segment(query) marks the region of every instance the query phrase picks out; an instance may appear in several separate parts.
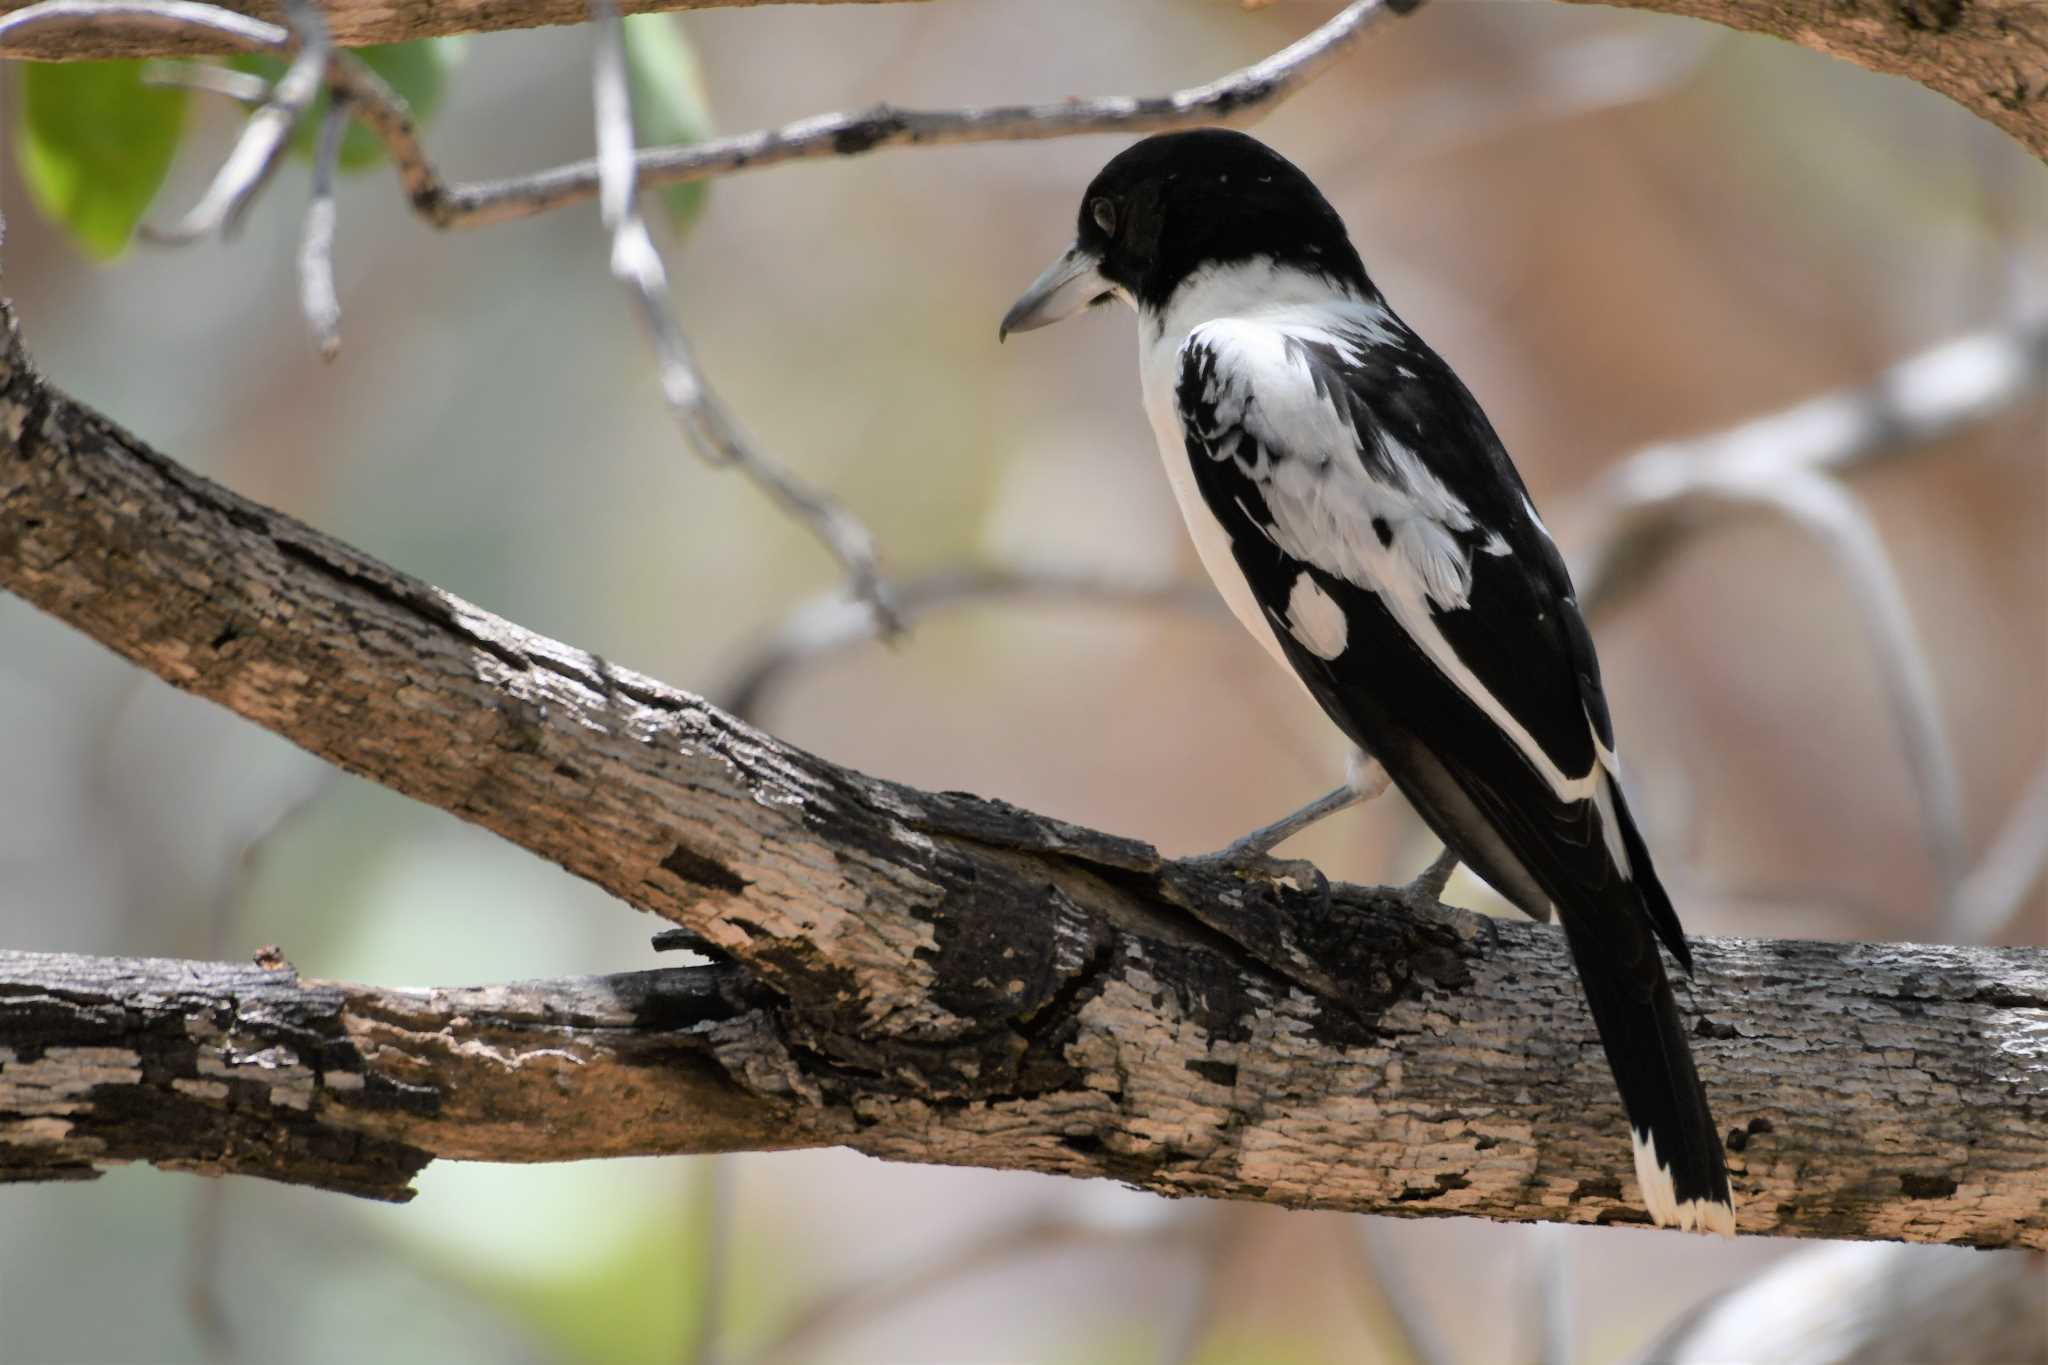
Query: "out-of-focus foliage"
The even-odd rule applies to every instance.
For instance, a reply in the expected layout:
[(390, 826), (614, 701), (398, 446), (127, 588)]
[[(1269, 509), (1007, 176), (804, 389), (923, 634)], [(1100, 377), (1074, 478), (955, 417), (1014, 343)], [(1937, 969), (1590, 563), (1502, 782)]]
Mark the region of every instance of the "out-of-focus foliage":
[(623, 1233), (596, 1256), (530, 1273), (506, 1270), (461, 1272), (481, 1297), (496, 1304), (556, 1358), (579, 1365), (633, 1365), (647, 1361), (683, 1361), (705, 1312), (704, 1291), (709, 1282), (709, 1250), (702, 1219), (678, 1201), (670, 1206), (624, 1211)]
[[(458, 35), (352, 49), (405, 100), (417, 123), (424, 126), (439, 112), (446, 100), (452, 76), (463, 59), (466, 40)], [(381, 143), (366, 129), (353, 121), (345, 132), (338, 160), (343, 171), (358, 172), (381, 164), (385, 158)], [(330, 99), (323, 89), (293, 130), (293, 154), (309, 161), (314, 153), (320, 123)], [(230, 65), (274, 82), (285, 70), (285, 61), (268, 53), (247, 53), (232, 58)]]
[[(677, 16), (661, 12), (625, 17), (623, 27), (636, 138), (642, 146), (693, 144), (713, 135), (710, 107), (696, 53)], [(657, 193), (666, 207), (671, 224), (679, 232), (686, 231), (702, 211), (709, 191), (709, 182), (700, 180), (662, 188)]]
[(50, 219), (62, 225), (88, 254), (105, 260), (123, 251), (166, 177), (176, 152), (188, 98), (187, 91), (145, 86), (139, 60), (65, 63), (27, 63), (19, 68), (19, 107), (14, 142), (22, 177), (34, 205)]

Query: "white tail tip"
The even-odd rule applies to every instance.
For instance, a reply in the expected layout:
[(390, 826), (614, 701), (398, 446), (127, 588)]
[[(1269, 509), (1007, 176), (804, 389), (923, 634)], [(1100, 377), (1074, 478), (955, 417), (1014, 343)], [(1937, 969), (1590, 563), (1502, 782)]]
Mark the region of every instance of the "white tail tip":
[(1732, 1239), (1736, 1236), (1735, 1217), (1732, 1202), (1694, 1198), (1681, 1202), (1677, 1199), (1671, 1169), (1658, 1160), (1653, 1134), (1632, 1129), (1631, 1135), (1636, 1175), (1647, 1210), (1656, 1225), (1719, 1235)]

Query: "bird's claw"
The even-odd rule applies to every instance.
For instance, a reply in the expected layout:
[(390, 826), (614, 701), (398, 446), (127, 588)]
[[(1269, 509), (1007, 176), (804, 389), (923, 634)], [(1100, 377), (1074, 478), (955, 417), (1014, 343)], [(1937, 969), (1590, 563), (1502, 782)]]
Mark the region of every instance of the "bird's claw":
[[(1413, 915), (1426, 918), (1439, 915), (1447, 908), (1440, 899), (1445, 879), (1436, 876), (1433, 869), (1402, 885), (1383, 888), (1388, 898)], [(1487, 913), (1461, 910), (1456, 913), (1471, 913), (1480, 920), (1487, 938), (1489, 949), (1498, 950), (1501, 944), (1497, 919)]]
[(1314, 895), (1319, 903), (1327, 907), (1331, 894), (1327, 877), (1310, 860), (1281, 858), (1260, 850), (1233, 847), (1209, 854), (1195, 856), (1184, 860), (1188, 865), (1204, 871), (1229, 875), (1248, 881), (1264, 881), (1269, 883), (1292, 882), (1300, 891)]

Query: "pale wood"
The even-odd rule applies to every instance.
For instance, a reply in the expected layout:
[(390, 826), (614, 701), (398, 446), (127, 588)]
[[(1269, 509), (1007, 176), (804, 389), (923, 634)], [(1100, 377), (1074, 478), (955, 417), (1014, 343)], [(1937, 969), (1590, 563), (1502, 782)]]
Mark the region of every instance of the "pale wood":
[[(36, 377), (0, 305), (0, 585), (165, 678), (351, 771), (484, 826), (673, 923), (728, 962), (716, 978), (677, 974), (424, 995), (298, 982), (239, 969), (13, 958), (0, 973), (0, 1161), (27, 1176), (80, 1173), (113, 1158), (256, 1172), (390, 1196), (425, 1154), (535, 1160), (618, 1152), (841, 1144), (892, 1159), (1105, 1176), (1164, 1192), (1348, 1209), (1584, 1222), (1641, 1220), (1620, 1110), (1556, 931), (1512, 923), (1491, 940), (1468, 915), (1411, 915), (1384, 893), (1341, 887), (1329, 906), (1164, 864), (1149, 846), (969, 796), (918, 791), (838, 767), (756, 731), (695, 697), (509, 623), (190, 473)], [(1711, 940), (1699, 943), (1698, 1060), (1730, 1144), (1744, 1232), (2048, 1247), (2048, 952)], [(183, 1096), (177, 1119), (117, 1137), (137, 1088)], [(130, 1010), (171, 1034), (176, 1063), (149, 1063)], [(305, 1029), (265, 1031), (304, 995)]]

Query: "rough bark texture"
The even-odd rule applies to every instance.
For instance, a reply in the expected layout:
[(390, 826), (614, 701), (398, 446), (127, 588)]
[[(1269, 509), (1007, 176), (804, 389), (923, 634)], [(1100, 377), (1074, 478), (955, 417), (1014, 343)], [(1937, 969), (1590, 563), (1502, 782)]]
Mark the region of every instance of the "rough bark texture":
[(2040, 159), (2048, 159), (2048, 7), (2036, 0), (1574, 0), (1579, 3), (1603, 3), (1701, 19), (1742, 31), (1767, 34), (1881, 73), (1905, 77), (1944, 95), (2011, 135)]
[[(441, 36), (582, 23), (591, 16), (588, 0), (377, 0), (317, 0), (335, 42), (349, 48)], [(234, 52), (192, 30), (142, 24), (53, 25), (35, 29), (10, 46), (9, 55), (51, 61)], [(750, 7), (789, 0), (617, 0), (622, 14), (709, 8)], [(285, 7), (277, 0), (209, 0), (224, 8), (273, 23), (286, 23)], [(0, 0), (0, 16), (28, 7), (37, 0)], [(885, 0), (800, 0), (804, 3), (881, 3)]]
[(733, 968), (716, 966), (459, 990), (403, 991), (303, 981), (281, 960), (266, 967), (0, 952), (0, 1182), (90, 1177), (108, 1162), (138, 1161), (209, 1174), (250, 1174), (386, 1199), (409, 1198), (411, 1177), (433, 1156), (500, 1161), (560, 1160), (677, 1151), (762, 1150), (788, 1145), (787, 1104), (758, 1098), (729, 1080), (716, 1059), (724, 1025), (747, 1017)]
[[(247, 969), (15, 958), (0, 970), (0, 1166), (41, 1177), (124, 1158), (268, 1174), (389, 1196), (426, 1155), (543, 1160), (610, 1152), (843, 1144), (887, 1158), (1114, 1177), (1155, 1190), (1337, 1208), (1582, 1221), (1640, 1220), (1619, 1107), (1556, 932), (1505, 924), (1494, 943), (1465, 915), (1412, 916), (1378, 893), (1341, 888), (1332, 904), (1190, 872), (1141, 845), (965, 795), (921, 792), (840, 768), (745, 726), (698, 699), (506, 622), (187, 472), (37, 378), (5, 317), (0, 363), (0, 584), (150, 670), (366, 777), (478, 823), (682, 927), (720, 968), (427, 996), (307, 983)], [(2038, 951), (1709, 941), (1699, 944), (1698, 1056), (1733, 1151), (1744, 1231), (2048, 1246), (2048, 959)]]

